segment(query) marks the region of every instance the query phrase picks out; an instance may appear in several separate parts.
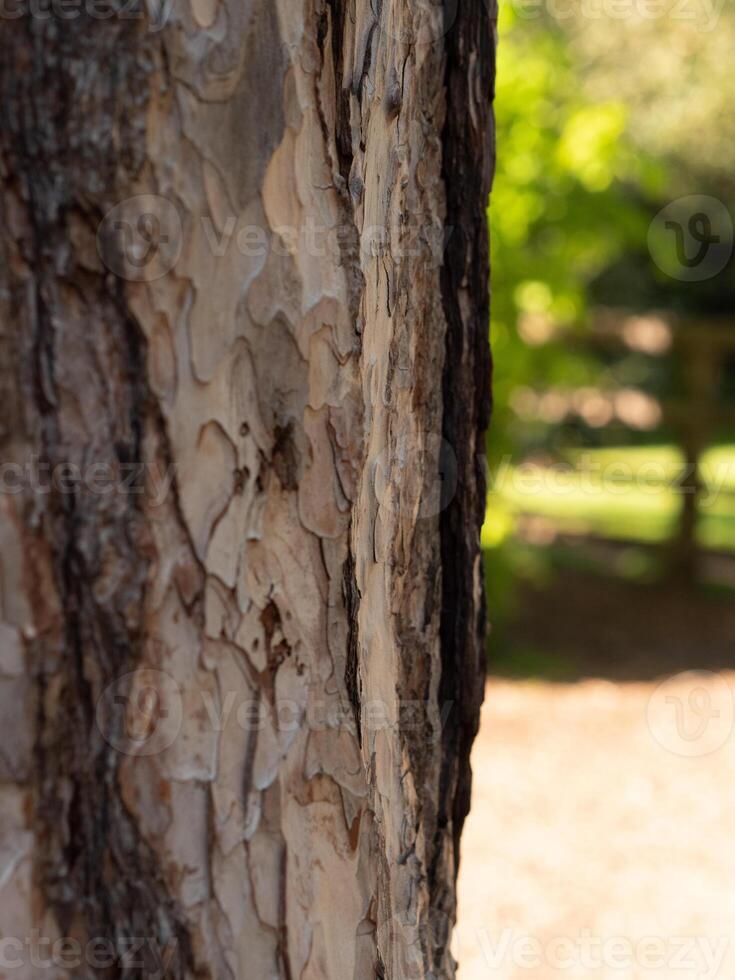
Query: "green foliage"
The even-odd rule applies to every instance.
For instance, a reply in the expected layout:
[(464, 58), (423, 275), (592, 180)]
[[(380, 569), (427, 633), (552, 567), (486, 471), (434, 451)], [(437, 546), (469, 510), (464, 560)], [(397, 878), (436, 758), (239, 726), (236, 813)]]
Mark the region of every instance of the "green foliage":
[[(510, 392), (521, 384), (574, 387), (609, 380), (600, 361), (569, 342), (569, 335), (586, 328), (591, 302), (645, 310), (665, 307), (683, 311), (730, 311), (735, 300), (735, 267), (704, 283), (679, 283), (665, 276), (648, 255), (647, 239), (651, 218), (674, 197), (695, 193), (717, 196), (735, 219), (735, 116), (727, 109), (735, 95), (735, 77), (724, 54), (735, 39), (735, 12), (722, 6), (664, 9), (655, 16), (636, 15), (636, 3), (621, 16), (578, 11), (571, 4), (560, 21), (534, 6), (529, 15), (520, 2), (501, 5), (496, 102), (497, 167), (490, 207), (492, 282), (492, 343), (496, 357), (495, 392), (496, 410), (490, 457), (524, 450), (535, 439), (548, 447), (550, 432), (519, 430), (509, 409)], [(547, 334), (546, 343), (527, 343), (523, 338), (523, 323)]]
[(563, 31), (552, 22), (520, 20), (512, 7), (506, 5), (501, 12), (496, 112), (497, 166), (490, 207), (492, 263), (492, 342), (497, 364), (494, 384), (496, 413), (491, 450), (493, 457), (518, 446), (507, 404), (512, 388), (543, 379), (544, 384), (576, 386), (588, 383), (598, 375), (598, 364), (586, 354), (572, 352), (562, 342), (530, 346), (519, 336), (518, 325), (525, 317), (565, 327), (581, 326), (587, 309), (589, 283), (624, 252), (644, 248), (650, 216), (640, 197), (661, 188), (662, 170), (634, 150), (626, 135), (627, 110), (623, 103), (610, 99), (593, 103), (584, 92)]

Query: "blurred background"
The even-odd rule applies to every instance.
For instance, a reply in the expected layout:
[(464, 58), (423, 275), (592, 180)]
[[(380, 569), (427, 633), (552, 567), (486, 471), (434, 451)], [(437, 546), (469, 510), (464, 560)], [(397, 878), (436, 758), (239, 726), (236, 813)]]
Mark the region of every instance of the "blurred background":
[[(494, 632), (490, 652), (491, 669), (500, 673), (572, 676), (592, 671), (639, 677), (644, 669), (637, 649), (634, 664), (626, 653), (621, 603), (633, 637), (651, 617), (661, 617), (667, 651), (657, 651), (651, 635), (646, 643), (649, 675), (698, 657), (727, 663), (731, 634), (695, 653), (708, 600), (730, 600), (735, 583), (735, 273), (732, 223), (735, 210), (735, 83), (730, 54), (735, 44), (735, 10), (697, 0), (554, 0), (555, 17), (537, 1), (501, 4), (497, 102), (497, 172), (489, 211), (492, 239), (492, 344), (495, 358), (494, 417), (488, 445), (492, 490), (483, 534)], [(576, 594), (573, 618), (567, 597), (571, 589)], [(672, 637), (670, 616), (683, 620)], [(673, 638), (690, 649), (670, 649)]]
[[(487, 701), (474, 758), (475, 798), (463, 846), (457, 950), (461, 977), (732, 977), (735, 973), (735, 867), (726, 828), (735, 812), (733, 721), (735, 614), (735, 111), (735, 8), (722, 0), (518, 0), (500, 3), (497, 97), (497, 171), (489, 209), (492, 246), (492, 323), (495, 409), (487, 446), (491, 485), (483, 537), (491, 625)], [(603, 950), (616, 940), (630, 951), (625, 964)], [(547, 954), (562, 941), (573, 949), (562, 965)], [(520, 950), (523, 939), (540, 943), (541, 962)], [(684, 936), (694, 941), (689, 959), (673, 951)], [(638, 949), (645, 937), (658, 941), (658, 958)], [(586, 935), (598, 952), (579, 951)]]

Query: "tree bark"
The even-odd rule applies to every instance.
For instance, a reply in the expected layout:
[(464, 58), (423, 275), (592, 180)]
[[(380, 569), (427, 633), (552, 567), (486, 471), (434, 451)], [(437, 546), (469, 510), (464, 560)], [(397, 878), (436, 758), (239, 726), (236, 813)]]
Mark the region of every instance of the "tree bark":
[[(489, 412), (486, 204), (491, 172), (490, 104), (494, 61), (493, 19), (484, 0), (201, 0), (150, 9), (79, 1), (77, 7), (35, 9), (0, 24), (2, 270), (0, 288), (3, 483), (0, 506), (0, 699), (5, 734), (0, 757), (0, 899), (3, 963), (18, 977), (39, 975), (34, 959), (50, 957), (60, 976), (151, 976), (323, 980), (450, 977), (459, 834), (469, 804), (469, 754), (482, 696), (484, 609), (479, 534), (485, 496), (483, 435)], [(33, 935), (56, 943), (33, 951)]]

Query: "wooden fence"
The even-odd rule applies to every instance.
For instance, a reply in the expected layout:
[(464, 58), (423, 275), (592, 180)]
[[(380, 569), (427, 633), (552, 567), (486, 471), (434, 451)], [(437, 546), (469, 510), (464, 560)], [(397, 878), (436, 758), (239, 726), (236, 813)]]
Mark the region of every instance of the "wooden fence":
[(735, 356), (735, 320), (728, 318), (682, 318), (659, 312), (649, 315), (668, 330), (669, 342), (656, 348), (636, 346), (630, 328), (632, 321), (645, 322), (646, 318), (606, 309), (595, 319), (593, 328), (579, 342), (597, 349), (615, 347), (632, 349), (651, 357), (670, 359), (681, 380), (681, 397), (661, 400), (662, 418), (658, 428), (670, 430), (681, 450), (684, 460), (683, 476), (678, 485), (682, 500), (678, 530), (673, 542), (670, 566), (673, 575), (690, 581), (696, 578), (699, 555), (696, 534), (700, 499), (703, 487), (700, 464), (703, 452), (723, 431), (731, 428), (735, 439), (735, 407), (722, 397), (722, 384), (729, 355)]

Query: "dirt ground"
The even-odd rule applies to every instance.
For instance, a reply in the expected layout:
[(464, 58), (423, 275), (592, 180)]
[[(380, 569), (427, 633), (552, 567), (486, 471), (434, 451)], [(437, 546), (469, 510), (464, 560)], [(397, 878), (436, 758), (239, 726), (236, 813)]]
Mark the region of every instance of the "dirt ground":
[[(570, 683), (492, 679), (488, 683), (480, 733), (473, 753), (474, 783), (473, 806), (463, 838), (459, 891), (460, 910), (454, 949), (460, 963), (459, 980), (607, 978), (617, 980), (644, 978), (731, 980), (735, 977), (735, 737), (733, 733), (735, 672), (678, 675), (672, 680), (583, 679)], [(687, 612), (669, 604), (669, 621), (657, 606), (647, 639), (670, 637), (670, 648), (678, 650)], [(655, 671), (648, 656), (639, 660), (625, 647), (616, 673), (626, 675), (638, 661), (646, 675)], [(707, 627), (723, 644), (722, 622)], [(572, 640), (583, 635), (570, 624), (564, 627)], [(634, 615), (643, 615), (646, 600), (641, 597)], [(680, 664), (684, 656), (677, 652), (671, 659)], [(732, 663), (732, 631), (727, 649)]]

